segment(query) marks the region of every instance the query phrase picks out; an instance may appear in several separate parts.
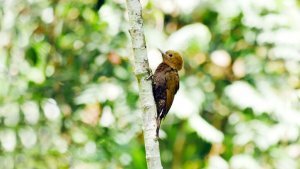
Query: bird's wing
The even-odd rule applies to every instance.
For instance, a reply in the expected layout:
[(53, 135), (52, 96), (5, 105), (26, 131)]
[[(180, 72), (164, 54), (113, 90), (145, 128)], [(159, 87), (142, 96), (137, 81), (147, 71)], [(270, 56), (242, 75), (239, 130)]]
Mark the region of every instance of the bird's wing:
[(179, 77), (177, 71), (173, 70), (171, 71), (169, 71), (166, 76), (166, 87), (167, 85), (166, 94), (166, 113), (168, 113), (169, 109), (170, 109), (174, 99), (174, 97), (177, 92), (179, 88)]
[(153, 77), (153, 90), (154, 98), (156, 103), (157, 109), (157, 114), (159, 117), (160, 113), (167, 111), (166, 110), (166, 100), (167, 96), (166, 91), (166, 83), (165, 72), (161, 71), (163, 72), (155, 72), (154, 76)]

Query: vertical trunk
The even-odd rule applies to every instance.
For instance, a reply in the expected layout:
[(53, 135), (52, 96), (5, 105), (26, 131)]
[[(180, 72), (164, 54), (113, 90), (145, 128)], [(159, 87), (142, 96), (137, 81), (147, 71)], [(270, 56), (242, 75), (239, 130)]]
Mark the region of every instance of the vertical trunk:
[(151, 80), (146, 80), (150, 75), (149, 69), (150, 71), (147, 55), (146, 44), (143, 29), (142, 8), (139, 0), (127, 0), (127, 6), (129, 18), (130, 25), (130, 29), (129, 31), (132, 38), (132, 45), (134, 53), (135, 63), (135, 73), (138, 80), (139, 86), (139, 93), (141, 105), (143, 113), (143, 124), (144, 138), (146, 153), (146, 158), (148, 169), (162, 169), (160, 158), (159, 143), (156, 139), (156, 107), (153, 96), (152, 89), (152, 85)]

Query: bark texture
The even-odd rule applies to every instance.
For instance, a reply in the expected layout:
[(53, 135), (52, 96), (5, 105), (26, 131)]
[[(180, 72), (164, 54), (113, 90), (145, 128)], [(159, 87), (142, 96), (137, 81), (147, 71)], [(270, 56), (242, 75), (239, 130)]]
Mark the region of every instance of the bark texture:
[(143, 123), (144, 139), (146, 154), (146, 158), (148, 169), (162, 169), (161, 161), (160, 158), (159, 143), (156, 137), (156, 107), (153, 96), (152, 89), (152, 83), (149, 77), (151, 75), (147, 56), (147, 52), (145, 38), (144, 34), (143, 29), (142, 8), (139, 0), (126, 0), (129, 19), (130, 25), (130, 30), (129, 30), (132, 40), (132, 46), (134, 54), (135, 62), (135, 74), (138, 80), (139, 90), (139, 96), (142, 109), (143, 113), (142, 117), (143, 119)]

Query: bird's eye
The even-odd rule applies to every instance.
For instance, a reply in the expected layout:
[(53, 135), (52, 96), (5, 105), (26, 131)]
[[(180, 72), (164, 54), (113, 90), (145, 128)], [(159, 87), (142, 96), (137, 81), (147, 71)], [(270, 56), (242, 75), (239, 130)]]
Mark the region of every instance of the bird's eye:
[(168, 55), (171, 57), (174, 55), (170, 54)]

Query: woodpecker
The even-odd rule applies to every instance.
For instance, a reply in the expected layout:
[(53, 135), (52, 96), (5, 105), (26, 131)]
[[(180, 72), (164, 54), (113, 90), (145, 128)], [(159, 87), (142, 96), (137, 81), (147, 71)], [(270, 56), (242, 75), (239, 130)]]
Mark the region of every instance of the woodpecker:
[(164, 52), (160, 51), (162, 55), (163, 60), (156, 69), (152, 79), (152, 84), (154, 97), (157, 109), (157, 115), (156, 120), (157, 124), (156, 135), (158, 139), (159, 137), (159, 132), (161, 121), (165, 118), (167, 114), (170, 109), (174, 99), (174, 97), (177, 92), (179, 88), (179, 78), (178, 71), (182, 69), (183, 64), (183, 60), (180, 54), (177, 52), (173, 50), (169, 50), (164, 53)]

